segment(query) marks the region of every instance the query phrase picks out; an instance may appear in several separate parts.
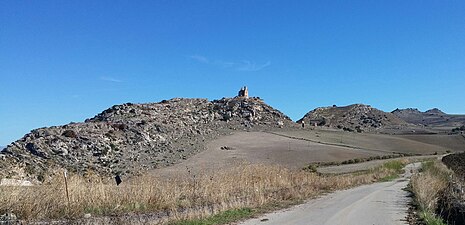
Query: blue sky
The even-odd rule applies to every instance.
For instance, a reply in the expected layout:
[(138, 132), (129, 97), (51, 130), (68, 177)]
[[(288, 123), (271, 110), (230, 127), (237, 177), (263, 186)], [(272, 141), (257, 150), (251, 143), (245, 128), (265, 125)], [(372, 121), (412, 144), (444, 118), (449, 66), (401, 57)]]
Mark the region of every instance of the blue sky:
[(268, 0), (218, 1), (33, 1), (2, 0), (0, 7), (0, 145), (6, 145), (35, 128), (82, 121), (115, 104), (154, 102), (175, 97), (196, 97), (214, 99), (235, 95), (241, 86), (248, 85), (251, 95), (261, 97), (269, 104), (297, 120), (314, 107), (363, 103), (388, 111), (398, 108), (416, 107), (422, 110), (437, 107), (448, 113), (465, 113), (464, 94), (465, 70), (465, 1), (276, 1)]

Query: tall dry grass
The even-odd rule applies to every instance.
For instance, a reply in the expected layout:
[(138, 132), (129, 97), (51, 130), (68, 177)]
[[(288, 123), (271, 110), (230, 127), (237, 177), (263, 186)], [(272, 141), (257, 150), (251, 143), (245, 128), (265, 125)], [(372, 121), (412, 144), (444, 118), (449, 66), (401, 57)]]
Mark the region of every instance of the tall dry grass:
[(84, 178), (76, 175), (69, 177), (68, 184), (70, 202), (67, 201), (63, 176), (55, 176), (41, 185), (29, 187), (0, 187), (0, 214), (7, 212), (13, 213), (23, 220), (69, 219), (82, 218), (84, 214), (89, 213), (93, 215), (122, 215), (126, 213), (158, 213), (163, 212), (168, 218), (187, 219), (203, 217), (229, 209), (247, 207), (259, 207), (264, 205), (286, 201), (296, 201), (310, 198), (324, 192), (342, 189), (376, 181), (399, 172), (398, 170), (384, 166), (364, 173), (329, 176), (320, 176), (315, 173), (291, 170), (277, 166), (253, 165), (245, 165), (239, 167), (218, 171), (210, 175), (181, 177), (170, 179), (156, 179), (150, 176), (141, 176), (117, 186), (109, 181), (104, 181), (97, 178)]
[(438, 161), (429, 161), (423, 163), (421, 172), (412, 176), (411, 181), (411, 187), (414, 194), (417, 202), (421, 210), (434, 214), (440, 194), (446, 188), (448, 184), (448, 179), (450, 171), (441, 163)]

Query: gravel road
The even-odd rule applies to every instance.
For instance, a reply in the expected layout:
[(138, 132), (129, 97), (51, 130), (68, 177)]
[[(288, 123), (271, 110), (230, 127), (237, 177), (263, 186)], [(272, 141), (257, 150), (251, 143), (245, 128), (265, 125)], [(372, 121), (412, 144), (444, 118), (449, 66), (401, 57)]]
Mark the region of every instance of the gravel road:
[(334, 225), (338, 224), (351, 225), (393, 225), (408, 224), (405, 220), (407, 214), (409, 198), (407, 192), (403, 190), (407, 185), (412, 171), (417, 169), (422, 164), (416, 163), (407, 166), (401, 178), (388, 182), (375, 183), (370, 185), (366, 185), (342, 191), (338, 191), (327, 195), (320, 198), (311, 200), (304, 204), (293, 207), (289, 209), (276, 212), (264, 215), (259, 218), (254, 219), (243, 222), (242, 225)]

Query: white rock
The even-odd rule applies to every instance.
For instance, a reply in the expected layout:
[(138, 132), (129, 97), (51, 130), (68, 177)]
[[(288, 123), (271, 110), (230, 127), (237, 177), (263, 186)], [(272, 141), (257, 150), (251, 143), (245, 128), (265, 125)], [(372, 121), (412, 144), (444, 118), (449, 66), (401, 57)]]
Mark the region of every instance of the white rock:
[(25, 180), (21, 180), (13, 179), (4, 178), (0, 180), (0, 186), (33, 186), (33, 184), (29, 181)]

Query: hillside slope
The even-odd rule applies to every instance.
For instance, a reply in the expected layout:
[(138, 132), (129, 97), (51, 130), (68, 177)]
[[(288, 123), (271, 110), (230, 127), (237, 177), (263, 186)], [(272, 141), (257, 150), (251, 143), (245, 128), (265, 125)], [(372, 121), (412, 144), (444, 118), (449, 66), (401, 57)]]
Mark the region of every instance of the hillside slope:
[(450, 128), (465, 126), (465, 115), (455, 115), (447, 114), (436, 108), (432, 109), (422, 112), (415, 108), (408, 108), (406, 109), (397, 109), (391, 112), (393, 114), (407, 122), (420, 125), (434, 127), (452, 127)]
[(0, 177), (9, 177), (22, 178), (26, 177), (42, 179), (57, 168), (65, 168), (73, 172), (84, 174), (88, 173), (107, 174), (136, 174), (149, 169), (171, 165), (202, 150), (206, 141), (229, 133), (234, 130), (263, 130), (294, 126), (289, 117), (267, 105), (259, 98), (236, 97), (210, 101), (203, 99), (185, 99), (177, 98), (156, 103), (115, 105), (83, 123), (73, 123), (62, 126), (36, 129), (27, 134), (21, 139), (9, 145), (0, 155)]
[(357, 104), (340, 107), (332, 106), (334, 107), (325, 107), (317, 108), (309, 112), (301, 119), (296, 122), (300, 123), (305, 122), (305, 124), (332, 127), (352, 131), (363, 132), (374, 131), (381, 128), (396, 126), (404, 126), (408, 125), (407, 123), (393, 114), (384, 112), (368, 105)]

